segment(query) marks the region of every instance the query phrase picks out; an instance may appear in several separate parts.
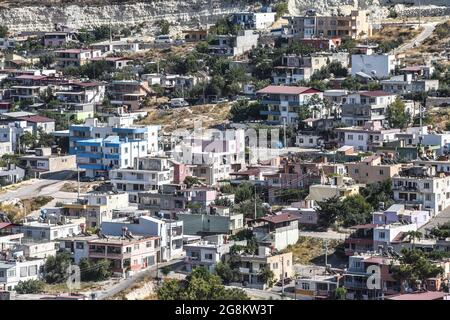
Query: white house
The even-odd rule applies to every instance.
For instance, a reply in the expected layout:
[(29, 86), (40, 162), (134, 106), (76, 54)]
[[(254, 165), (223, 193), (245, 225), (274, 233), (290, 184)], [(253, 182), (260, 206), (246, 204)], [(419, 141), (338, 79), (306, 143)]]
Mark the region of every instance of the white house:
[(102, 233), (106, 235), (119, 236), (128, 232), (131, 236), (134, 234), (142, 236), (157, 236), (161, 237), (161, 256), (163, 260), (167, 261), (182, 255), (183, 251), (183, 221), (163, 219), (147, 216), (142, 216), (134, 221), (121, 221), (119, 220), (107, 222), (103, 222), (101, 226)]
[(26, 260), (23, 256), (19, 256), (12, 260), (4, 261), (0, 261), (0, 290), (12, 291), (15, 287), (20, 281), (34, 280), (38, 280), (41, 276), (44, 263), (44, 259), (30, 259)]
[(355, 54), (351, 56), (351, 75), (355, 76), (356, 74), (361, 72), (373, 77), (379, 78), (387, 78), (395, 71), (396, 61), (395, 55), (382, 54), (378, 55)]

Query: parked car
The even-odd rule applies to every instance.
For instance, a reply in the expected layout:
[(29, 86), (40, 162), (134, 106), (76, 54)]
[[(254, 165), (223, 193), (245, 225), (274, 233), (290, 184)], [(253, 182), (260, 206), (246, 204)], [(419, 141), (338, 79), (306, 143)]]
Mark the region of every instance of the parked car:
[(173, 42), (177, 45), (182, 45), (186, 43), (186, 41), (182, 39), (177, 39)]
[(212, 100), (213, 105), (214, 104), (217, 104), (229, 102), (229, 100), (225, 98), (218, 98), (220, 99), (216, 99)]
[(170, 100), (170, 105), (172, 108), (185, 107), (189, 106), (189, 103), (187, 102), (182, 98), (174, 98)]
[[(284, 281), (284, 285), (286, 285), (292, 282), (292, 279), (290, 278), (285, 278)], [(282, 281), (281, 280), (279, 281), (274, 285), (278, 286), (282, 286)]]
[(155, 44), (159, 44), (166, 43), (170, 44), (173, 43), (173, 39), (169, 36), (171, 35), (158, 35), (154, 41)]
[(83, 182), (93, 182), (96, 180), (92, 177), (84, 176), (82, 177), (80, 177), (80, 181)]

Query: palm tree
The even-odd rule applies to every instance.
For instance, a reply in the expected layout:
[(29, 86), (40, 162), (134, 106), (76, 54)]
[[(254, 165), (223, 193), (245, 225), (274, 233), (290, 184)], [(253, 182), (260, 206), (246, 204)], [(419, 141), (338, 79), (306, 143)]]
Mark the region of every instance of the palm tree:
[(420, 241), (422, 239), (423, 235), (420, 231), (409, 231), (405, 234), (412, 240), (413, 244), (413, 249), (415, 249), (415, 240), (418, 239)]

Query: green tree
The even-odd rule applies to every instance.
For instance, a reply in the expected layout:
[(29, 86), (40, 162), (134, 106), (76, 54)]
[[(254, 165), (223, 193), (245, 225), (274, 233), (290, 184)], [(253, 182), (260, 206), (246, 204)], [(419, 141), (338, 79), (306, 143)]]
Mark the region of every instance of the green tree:
[(343, 217), (343, 226), (346, 227), (354, 226), (355, 225), (368, 223), (371, 221), (373, 209), (371, 205), (367, 202), (363, 196), (359, 194), (351, 196), (344, 199), (343, 203), (345, 210)]
[(419, 231), (415, 231), (411, 230), (411, 231), (406, 232), (406, 236), (408, 236), (412, 241), (413, 245), (413, 249), (415, 249), (416, 239), (420, 241), (423, 237), (423, 234)]
[(386, 116), (388, 121), (391, 128), (398, 128), (403, 129), (407, 127), (411, 120), (411, 115), (406, 111), (405, 106), (405, 104), (398, 96), (395, 101), (388, 106)]
[(431, 262), (423, 251), (414, 249), (412, 250), (403, 249), (399, 258), (398, 257), (399, 264), (390, 266), (393, 277), (401, 283), (403, 288), (411, 288), (416, 289), (418, 283), (423, 283), (428, 278), (436, 277), (444, 272), (443, 268)]
[(347, 289), (344, 287), (339, 287), (337, 288), (336, 288), (333, 294), (335, 300), (345, 300), (346, 298), (347, 293)]
[(270, 270), (267, 266), (263, 268), (262, 268), (259, 273), (258, 275), (261, 279), (268, 287), (272, 287), (274, 285), (275, 281), (275, 276), (272, 270)]
[(42, 147), (49, 147), (53, 145), (54, 143), (54, 136), (42, 130), (44, 129), (40, 128), (38, 132), (38, 145)]
[(29, 280), (23, 281), (18, 281), (20, 282), (16, 285), (15, 290), (18, 294), (37, 294), (43, 292), (45, 284), (44, 282), (40, 280), (30, 279)]
[(65, 281), (67, 277), (66, 271), (71, 263), (70, 255), (65, 252), (63, 253), (58, 253), (54, 256), (49, 256), (45, 263), (45, 275), (44, 277), (46, 282), (51, 284), (56, 283), (61, 283)]
[(346, 209), (346, 207), (337, 195), (333, 197), (322, 201), (317, 201), (318, 209), (317, 207), (318, 219), (318, 226), (322, 228), (326, 229), (337, 222), (343, 215)]
[(358, 80), (357, 78), (352, 76), (348, 76), (342, 83), (342, 88), (353, 91), (357, 91), (361, 90), (362, 85)]
[(45, 68), (50, 68), (53, 64), (55, 62), (55, 58), (54, 55), (48, 54), (44, 54), (39, 57), (39, 66)]
[(184, 181), (184, 184), (186, 184), (187, 188), (191, 188), (192, 186), (200, 184), (200, 180), (196, 177), (191, 176), (187, 176)]
[(111, 261), (104, 259), (97, 261), (87, 258), (81, 258), (79, 264), (81, 272), (81, 281), (103, 281), (107, 279), (112, 275), (111, 266)]
[(157, 25), (160, 29), (160, 35), (168, 35), (170, 32), (170, 23), (166, 20), (159, 20), (157, 23)]
[(3, 25), (0, 25), (0, 38), (6, 38), (8, 34), (8, 27)]
[(253, 190), (253, 186), (249, 183), (243, 183), (239, 185), (239, 186), (235, 191), (235, 203), (239, 204), (240, 203), (246, 200), (253, 199), (253, 194), (254, 194)]
[(384, 204), (384, 208), (388, 208), (393, 202), (393, 198), (392, 183), (391, 179), (387, 179), (383, 181), (376, 183), (368, 184), (365, 188), (361, 189), (361, 193), (365, 198), (368, 203), (376, 210), (380, 210), (380, 204)]
[(224, 284), (227, 284), (233, 281), (235, 277), (234, 273), (231, 267), (228, 263), (220, 262), (216, 265), (214, 272), (222, 279), (222, 280)]
[(250, 103), (246, 100), (240, 100), (233, 104), (230, 110), (229, 117), (231, 121), (236, 122), (248, 121), (257, 120), (261, 119), (260, 110), (261, 112), (262, 106), (258, 103)]
[(156, 291), (159, 299), (164, 300), (248, 300), (249, 298), (243, 290), (239, 289), (227, 289), (222, 283), (221, 279), (218, 275), (210, 273), (204, 268), (196, 268), (187, 276), (185, 281), (181, 281), (173, 279), (166, 279), (161, 286), (158, 287)]
[(32, 147), (36, 145), (38, 140), (37, 136), (27, 131), (21, 136), (20, 137), (20, 141), (21, 149), (24, 150), (28, 147)]
[(214, 205), (219, 206), (228, 207), (232, 208), (234, 204), (233, 203), (229, 198), (225, 197), (217, 197), (214, 202)]
[(288, 5), (287, 1), (283, 1), (276, 4), (275, 4), (274, 8), (276, 13), (276, 20), (277, 20), (282, 17), (287, 13), (288, 13)]

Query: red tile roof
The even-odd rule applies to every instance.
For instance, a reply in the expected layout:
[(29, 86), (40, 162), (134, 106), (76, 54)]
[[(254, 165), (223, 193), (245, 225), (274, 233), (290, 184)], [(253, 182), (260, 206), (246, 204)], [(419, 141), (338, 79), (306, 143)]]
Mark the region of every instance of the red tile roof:
[(287, 86), (280, 86), (270, 85), (262, 89), (257, 92), (259, 94), (287, 94), (294, 95), (312, 93), (318, 93), (322, 91), (309, 87)]
[(0, 230), (12, 225), (14, 224), (7, 222), (0, 222)]
[(45, 76), (34, 75), (22, 74), (24, 75), (20, 75), (16, 77), (15, 78), (15, 79), (24, 80), (42, 80), (48, 78)]
[(443, 298), (445, 294), (444, 292), (434, 291), (425, 291), (427, 292), (422, 292), (403, 294), (396, 295), (394, 296), (386, 297), (387, 300), (443, 300)]
[(264, 221), (275, 224), (279, 223), (292, 221), (297, 220), (299, 218), (289, 213), (285, 213), (285, 214), (274, 215), (270, 216), (265, 216), (258, 219)]
[(34, 123), (50, 122), (54, 122), (56, 120), (43, 116), (37, 115), (33, 115), (31, 116), (27, 116), (19, 117), (16, 119)]
[(364, 91), (360, 93), (361, 96), (374, 97), (389, 96), (394, 95), (394, 94), (382, 91), (383, 90), (378, 90), (374, 91)]

